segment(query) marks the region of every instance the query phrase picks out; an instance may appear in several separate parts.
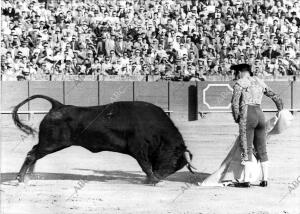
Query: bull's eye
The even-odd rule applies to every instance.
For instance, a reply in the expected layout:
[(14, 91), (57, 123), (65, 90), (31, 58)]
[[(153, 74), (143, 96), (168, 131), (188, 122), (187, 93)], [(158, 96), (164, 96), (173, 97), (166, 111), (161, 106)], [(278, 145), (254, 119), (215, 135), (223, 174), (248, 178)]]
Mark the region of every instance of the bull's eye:
[(109, 119), (111, 119), (113, 115), (113, 114), (114, 113), (110, 112), (106, 114), (106, 118)]

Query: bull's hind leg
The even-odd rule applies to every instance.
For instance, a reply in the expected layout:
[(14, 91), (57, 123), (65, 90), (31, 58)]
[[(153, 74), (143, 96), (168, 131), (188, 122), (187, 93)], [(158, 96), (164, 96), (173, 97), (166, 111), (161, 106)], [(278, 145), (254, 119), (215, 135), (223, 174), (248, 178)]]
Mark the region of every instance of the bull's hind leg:
[(33, 167), (32, 166), (36, 161), (38, 159), (38, 155), (37, 150), (38, 145), (34, 145), (36, 146), (33, 146), (32, 150), (28, 152), (24, 162), (16, 178), (19, 182), (24, 182), (24, 178), (27, 171), (29, 167)]
[(30, 174), (32, 174), (33, 173), (35, 169), (36, 161), (33, 163), (32, 163), (28, 169), (27, 173)]
[(39, 140), (38, 144), (34, 146), (30, 152), (29, 151), (22, 166), (20, 171), (17, 176), (17, 180), (23, 183), (26, 172), (30, 169), (33, 169), (34, 165), (38, 159), (42, 158), (47, 155), (71, 146), (72, 144), (70, 141), (70, 132), (67, 124), (62, 122), (57, 118), (61, 114), (50, 115), (48, 114), (41, 123), (40, 126), (39, 136)]
[(43, 144), (39, 143), (39, 144), (34, 146), (30, 152), (29, 151), (22, 166), (19, 173), (18, 174), (16, 179), (20, 182), (24, 182), (25, 175), (27, 171), (34, 168), (34, 166), (38, 159), (40, 159), (45, 156), (47, 155), (63, 149), (69, 147), (69, 146), (61, 144), (63, 143)]

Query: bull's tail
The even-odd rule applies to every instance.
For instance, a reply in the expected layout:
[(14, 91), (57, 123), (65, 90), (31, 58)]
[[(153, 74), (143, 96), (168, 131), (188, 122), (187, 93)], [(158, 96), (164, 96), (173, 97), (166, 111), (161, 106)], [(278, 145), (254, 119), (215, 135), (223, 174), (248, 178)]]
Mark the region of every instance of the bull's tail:
[(196, 167), (193, 166), (191, 162), (193, 157), (192, 153), (187, 149), (186, 149), (185, 153), (184, 151), (185, 158), (187, 162), (187, 165), (186, 165), (190, 172), (194, 174), (193, 168), (195, 170), (197, 170)]
[(17, 112), (20, 107), (31, 100), (38, 98), (46, 99), (48, 101), (52, 104), (52, 109), (55, 108), (57, 108), (63, 105), (63, 104), (47, 96), (41, 95), (33, 95), (20, 103), (16, 106), (14, 108), (12, 114), (12, 118), (15, 124), (18, 128), (24, 132), (29, 135), (29, 134), (34, 135), (36, 132), (33, 128), (21, 122)]

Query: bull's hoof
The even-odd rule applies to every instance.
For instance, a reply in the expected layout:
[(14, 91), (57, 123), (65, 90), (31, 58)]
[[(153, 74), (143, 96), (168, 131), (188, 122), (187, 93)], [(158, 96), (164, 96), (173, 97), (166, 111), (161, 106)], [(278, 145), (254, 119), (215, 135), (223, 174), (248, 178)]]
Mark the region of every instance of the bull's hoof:
[(161, 182), (156, 183), (155, 186), (158, 187), (163, 187), (168, 183), (166, 181), (162, 180), (159, 181)]
[(149, 184), (154, 185), (156, 184), (161, 180), (159, 179), (154, 176), (150, 177), (147, 177), (145, 181), (144, 182), (145, 184)]
[(19, 173), (16, 177), (16, 180), (20, 183), (24, 183), (24, 176), (21, 176)]

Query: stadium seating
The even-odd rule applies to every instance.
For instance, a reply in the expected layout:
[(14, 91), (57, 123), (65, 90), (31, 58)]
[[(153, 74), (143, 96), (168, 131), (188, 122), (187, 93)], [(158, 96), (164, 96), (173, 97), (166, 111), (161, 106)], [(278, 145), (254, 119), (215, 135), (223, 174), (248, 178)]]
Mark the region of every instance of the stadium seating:
[(97, 79), (113, 78), (117, 75), (120, 80), (125, 77), (156, 76), (163, 79), (178, 81), (200, 81), (212, 76), (232, 77), (231, 65), (239, 63), (250, 63), (256, 75), (264, 77), (273, 76), (283, 76), (299, 74), (300, 68), (300, 0), (277, 1), (247, 0), (216, 1), (200, 0), (104, 0), (29, 1), (3, 0), (1, 10), (1, 70), (2, 80), (29, 80), (50, 79), (50, 75), (59, 76), (63, 79), (73, 75), (88, 75), (93, 76)]

